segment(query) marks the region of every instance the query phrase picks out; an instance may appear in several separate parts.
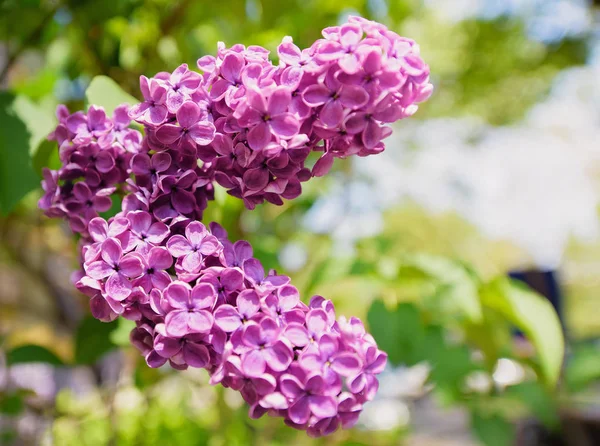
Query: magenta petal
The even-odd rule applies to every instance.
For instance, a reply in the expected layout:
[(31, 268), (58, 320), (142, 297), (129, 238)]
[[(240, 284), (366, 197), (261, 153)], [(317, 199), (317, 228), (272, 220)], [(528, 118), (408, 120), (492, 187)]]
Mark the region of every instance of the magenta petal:
[(328, 41), (318, 46), (318, 52), (317, 57), (321, 60), (325, 61), (329, 61), (338, 59), (342, 55), (344, 50), (341, 45), (337, 42), (332, 41)]
[(108, 279), (105, 286), (106, 291), (109, 296), (116, 300), (122, 301), (128, 297), (131, 293), (132, 286), (130, 282), (122, 275), (118, 273), (113, 273)]
[(188, 240), (184, 237), (180, 235), (174, 235), (168, 240), (167, 244), (167, 248), (172, 255), (177, 258), (186, 255), (191, 252), (192, 252), (192, 248)]
[(185, 270), (189, 272), (195, 272), (201, 269), (202, 263), (202, 255), (198, 252), (191, 252), (183, 258), (182, 265)]
[(143, 267), (142, 263), (140, 259), (137, 255), (133, 254), (128, 254), (123, 257), (119, 263), (120, 272), (125, 276), (130, 278), (134, 278), (140, 276), (143, 271)]
[(370, 119), (367, 124), (365, 129), (362, 134), (362, 140), (364, 144), (367, 149), (371, 149), (375, 147), (381, 140), (382, 132), (381, 127), (377, 123)]
[(155, 134), (157, 139), (164, 144), (172, 144), (180, 138), (182, 134), (182, 128), (178, 126), (170, 124), (165, 124), (158, 128)]
[(359, 373), (361, 369), (361, 363), (358, 357), (350, 353), (343, 353), (336, 356), (334, 360), (332, 361), (330, 366), (332, 370), (340, 375), (345, 376), (350, 376), (354, 374)]
[(343, 71), (348, 74), (354, 74), (358, 72), (361, 68), (360, 62), (355, 54), (351, 53), (349, 54), (345, 54), (338, 62)]
[(308, 397), (304, 396), (297, 400), (288, 410), (288, 415), (291, 420), (295, 423), (302, 425), (308, 422), (310, 416), (310, 412), (309, 401)]
[(270, 368), (276, 371), (280, 372), (286, 370), (289, 366), (292, 361), (293, 357), (293, 353), (291, 349), (286, 344), (281, 341), (279, 341), (270, 348), (263, 350), (263, 354)]
[(290, 138), (298, 133), (300, 126), (300, 124), (297, 117), (291, 113), (283, 113), (272, 117), (269, 123), (274, 134), (281, 137), (286, 138)]
[(204, 345), (193, 343), (185, 343), (182, 349), (184, 359), (187, 364), (193, 367), (199, 368), (203, 368), (210, 364), (210, 355), (208, 349)]
[(268, 112), (272, 115), (277, 115), (285, 112), (287, 108), (291, 101), (291, 93), (286, 87), (280, 87), (271, 93), (268, 102)]
[(317, 418), (321, 419), (330, 417), (334, 417), (337, 413), (337, 403), (333, 397), (318, 395), (312, 395), (308, 397), (309, 401), (309, 406), (311, 411)]
[(215, 128), (213, 124), (209, 122), (200, 122), (195, 125), (189, 129), (189, 137), (197, 144), (202, 145), (206, 145), (210, 144), (213, 140), (215, 135)]
[(179, 340), (168, 337), (158, 334), (154, 340), (154, 348), (160, 356), (165, 358), (169, 358), (173, 356), (178, 353), (181, 349), (181, 344)]
[(341, 88), (339, 100), (345, 107), (354, 108), (354, 109), (359, 108), (365, 105), (369, 100), (369, 96), (364, 88), (356, 85), (346, 85)]
[(104, 261), (100, 260), (101, 261), (96, 261), (89, 264), (85, 266), (85, 270), (88, 275), (93, 279), (97, 280), (101, 280), (107, 277), (113, 273), (113, 268)]
[(191, 290), (189, 285), (181, 281), (177, 281), (170, 284), (164, 291), (164, 295), (168, 302), (171, 307), (176, 309), (187, 310), (188, 308), (190, 294)]
[(207, 311), (203, 310), (195, 311), (188, 313), (188, 325), (190, 332), (197, 333), (209, 333), (212, 328), (214, 321), (212, 314)]
[(122, 255), (122, 250), (120, 244), (116, 240), (112, 239), (107, 239), (102, 243), (101, 248), (101, 256), (104, 260), (106, 262), (111, 265), (117, 265)]
[(219, 249), (221, 245), (216, 237), (208, 235), (204, 237), (199, 248), (199, 252), (204, 255), (212, 255), (216, 253)]
[(308, 332), (307, 332), (306, 328), (299, 324), (289, 324), (285, 330), (285, 337), (293, 344), (298, 347), (303, 347), (307, 345), (310, 341)]
[(247, 188), (251, 190), (262, 190), (268, 184), (269, 178), (269, 174), (267, 169), (260, 167), (256, 167), (258, 168), (250, 169), (244, 173), (243, 178), (244, 183)]
[(157, 106), (153, 106), (148, 109), (149, 114), (150, 122), (155, 125), (159, 125), (163, 123), (167, 117), (168, 111), (166, 106), (159, 105)]
[(326, 102), (319, 114), (320, 119), (326, 126), (330, 127), (334, 127), (338, 125), (342, 120), (344, 114), (344, 110), (342, 104), (337, 100)]
[(342, 45), (346, 47), (350, 47), (358, 44), (362, 37), (363, 32), (359, 25), (355, 24), (346, 23), (340, 27), (340, 41)]
[(328, 152), (319, 158), (313, 167), (312, 172), (312, 176), (319, 177), (323, 176), (329, 172), (333, 164), (334, 158), (333, 154), (330, 152)]
[(328, 101), (331, 97), (331, 93), (322, 83), (317, 85), (312, 85), (306, 88), (303, 93), (303, 99), (306, 104), (313, 107), (321, 105)]
[(155, 244), (159, 244), (168, 236), (170, 232), (168, 227), (164, 223), (160, 222), (156, 222), (151, 226), (147, 232), (147, 240), (151, 243)]
[(325, 331), (328, 327), (328, 319), (327, 314), (324, 310), (320, 309), (313, 309), (308, 312), (306, 319), (306, 324), (309, 331), (313, 333), (321, 333)]
[(221, 75), (227, 80), (232, 83), (238, 82), (240, 75), (241, 71), (245, 64), (244, 59), (241, 55), (234, 53), (228, 53), (224, 58), (219, 70)]
[(105, 151), (100, 151), (96, 158), (96, 167), (100, 173), (106, 173), (115, 167), (115, 162), (113, 156), (109, 152)]
[(189, 333), (188, 323), (188, 319), (189, 313), (185, 310), (179, 310), (175, 311), (172, 311), (168, 313), (165, 319), (165, 323), (166, 331), (169, 336), (180, 337), (184, 336)]
[(301, 355), (299, 359), (299, 364), (305, 369), (310, 371), (315, 372), (321, 371), (323, 363), (320, 357), (315, 354), (310, 353), (306, 353)]
[(134, 233), (141, 233), (146, 231), (150, 226), (152, 221), (152, 217), (147, 212), (143, 211), (134, 211), (127, 214), (127, 218), (131, 224), (131, 228)]
[(248, 143), (252, 150), (261, 150), (270, 142), (271, 138), (271, 134), (270, 129), (266, 122), (261, 122), (250, 130), (247, 137), (248, 139)]
[[(176, 115), (177, 121), (182, 128), (188, 129), (193, 126), (198, 122), (200, 115), (200, 109), (197, 104), (191, 101), (187, 101), (181, 105), (177, 111)], [(158, 130), (157, 132), (157, 138), (158, 136)]]
[(198, 283), (192, 290), (191, 295), (192, 303), (196, 309), (212, 308), (215, 303), (216, 299), (216, 292), (214, 288), (211, 284), (207, 283)]
[(155, 269), (160, 270), (164, 270), (169, 268), (173, 264), (173, 259), (171, 255), (167, 249), (163, 247), (153, 247), (148, 254), (148, 262), (149, 266)]
[(257, 377), (262, 376), (266, 369), (266, 363), (260, 351), (256, 350), (253, 350), (246, 353), (242, 356), (242, 368), (245, 374), (252, 377)]
[(245, 316), (248, 319), (258, 312), (260, 308), (260, 299), (257, 293), (253, 290), (246, 290), (238, 295), (237, 300), (237, 307), (241, 315)]
[(291, 399), (297, 399), (304, 395), (304, 387), (300, 381), (296, 376), (289, 374), (283, 374), (280, 379), (280, 388), (282, 393), (287, 397)]
[(214, 314), (215, 323), (218, 327), (227, 332), (230, 333), (238, 329), (242, 324), (240, 315), (236, 309), (233, 306), (225, 304), (218, 307)]

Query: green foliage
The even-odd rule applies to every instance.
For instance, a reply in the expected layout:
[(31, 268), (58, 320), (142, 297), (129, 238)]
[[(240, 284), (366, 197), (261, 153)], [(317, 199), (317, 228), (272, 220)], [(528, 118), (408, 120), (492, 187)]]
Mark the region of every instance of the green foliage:
[(556, 384), (560, 375), (564, 354), (564, 339), (561, 324), (554, 309), (548, 300), (517, 282), (512, 282), (504, 278), (500, 278), (483, 287), (481, 294), (482, 301), (484, 305), (497, 312), (525, 333), (536, 348), (538, 356), (541, 377), (552, 387)]
[(112, 333), (118, 326), (116, 321), (105, 323), (93, 318), (91, 315), (84, 318), (79, 325), (75, 337), (75, 348), (74, 359), (76, 364), (94, 364), (101, 356), (117, 347), (112, 340)]
[(495, 414), (489, 415), (481, 415), (473, 412), (471, 421), (473, 428), (473, 430), (476, 435), (485, 446), (509, 446), (513, 444), (514, 438), (514, 428), (507, 420), (500, 416)]
[(19, 393), (3, 394), (0, 393), (0, 414), (10, 416), (14, 416), (19, 414), (24, 410), (24, 405), (22, 397)]
[(31, 363), (40, 362), (58, 366), (64, 365), (64, 362), (53, 352), (44, 347), (37, 345), (24, 345), (22, 346), (16, 347), (8, 351), (6, 355), (7, 364), (11, 365), (23, 363)]
[(125, 92), (114, 80), (106, 76), (95, 76), (92, 80), (85, 93), (87, 105), (103, 106), (107, 115), (111, 116), (116, 107), (124, 103), (131, 105), (133, 105), (139, 102), (139, 100)]
[(16, 96), (7, 92), (0, 92), (0, 214), (8, 214), (26, 193), (39, 187), (39, 179), (32, 168), (31, 157), (35, 157), (37, 149), (45, 137), (51, 130), (54, 124), (53, 118), (45, 113), (26, 97), (22, 96)]
[(591, 384), (600, 378), (600, 353), (598, 347), (593, 345), (579, 345), (574, 347), (566, 366), (565, 373), (565, 382), (570, 391), (575, 392), (585, 390)]

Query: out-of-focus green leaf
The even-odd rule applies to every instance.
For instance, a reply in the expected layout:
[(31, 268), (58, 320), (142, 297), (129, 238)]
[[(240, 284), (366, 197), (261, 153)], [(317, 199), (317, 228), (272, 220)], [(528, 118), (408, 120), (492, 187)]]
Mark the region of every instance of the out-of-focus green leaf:
[(482, 303), (487, 307), (496, 311), (525, 333), (536, 348), (542, 377), (548, 385), (554, 386), (558, 380), (564, 355), (564, 339), (561, 324), (553, 307), (547, 299), (517, 282), (511, 281), (505, 278), (500, 278), (483, 287), (481, 293)]
[(124, 318), (117, 318), (117, 328), (110, 333), (110, 339), (114, 344), (122, 347), (130, 345), (130, 334), (132, 329), (135, 328), (135, 322), (129, 320)]
[(104, 323), (90, 316), (82, 320), (77, 330), (75, 341), (75, 362), (78, 364), (94, 364), (102, 355), (117, 347), (111, 339), (111, 334), (117, 327), (117, 322)]
[(565, 381), (570, 391), (575, 392), (585, 389), (589, 385), (596, 380), (600, 379), (600, 348), (596, 346), (575, 347), (567, 363), (565, 370)]
[(25, 345), (17, 347), (8, 351), (6, 355), (7, 364), (12, 365), (22, 363), (33, 363), (38, 362), (47, 363), (53, 365), (64, 365), (64, 363), (56, 354), (42, 346), (30, 344), (32, 345)]
[(60, 166), (60, 161), (58, 157), (58, 147), (56, 141), (43, 140), (32, 155), (32, 159), (31, 160), (34, 171), (41, 176), (42, 170), (45, 166), (51, 169), (58, 169)]
[(116, 107), (124, 103), (131, 105), (137, 104), (139, 100), (125, 92), (117, 83), (107, 76), (95, 76), (92, 80), (85, 93), (87, 105), (103, 106), (107, 115), (110, 116)]
[(476, 323), (482, 321), (482, 311), (478, 293), (477, 287), (470, 273), (459, 264), (448, 259), (442, 257), (419, 253), (420, 254), (412, 254), (403, 259), (403, 266), (408, 266), (416, 269), (422, 272), (429, 277), (439, 283), (442, 287), (440, 298), (440, 304), (446, 306), (449, 310), (465, 316), (470, 321)]
[(47, 114), (28, 99), (24, 97), (1, 91), (0, 96), (0, 213), (6, 214), (10, 212), (23, 196), (39, 186), (39, 180), (31, 165), (30, 156), (35, 155), (35, 151), (40, 143), (51, 130), (54, 124), (53, 118)]
[(473, 412), (471, 421), (473, 430), (476, 435), (485, 446), (509, 446), (513, 444), (514, 438), (514, 428), (507, 420), (497, 415), (487, 416)]
[(375, 300), (369, 309), (367, 318), (371, 332), (381, 349), (388, 353), (390, 362), (394, 364), (406, 364), (411, 365), (420, 361), (423, 353), (419, 351), (420, 344), (423, 340), (425, 333), (419, 312), (414, 305), (406, 303), (400, 304), (393, 310), (387, 309), (381, 300)]
[(17, 393), (15, 393), (8, 395), (4, 395), (0, 394), (0, 414), (12, 416), (17, 415), (21, 413), (24, 407), (22, 396)]
[(543, 387), (537, 382), (524, 382), (507, 388), (507, 396), (511, 397), (523, 402), (539, 420), (547, 426), (553, 428), (558, 426), (559, 421), (556, 402), (553, 399), (547, 389)]

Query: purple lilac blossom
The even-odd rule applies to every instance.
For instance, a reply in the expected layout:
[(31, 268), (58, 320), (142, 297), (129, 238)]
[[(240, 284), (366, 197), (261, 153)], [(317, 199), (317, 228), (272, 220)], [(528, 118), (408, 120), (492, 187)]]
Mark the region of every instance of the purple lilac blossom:
[[(250, 209), (265, 201), (278, 205), (301, 194), (301, 183), (328, 172), (335, 158), (373, 155), (385, 150), (382, 140), (392, 132), (388, 124), (412, 115), (432, 91), (428, 67), (420, 57), (416, 42), (399, 36), (382, 25), (357, 17), (350, 17), (348, 23), (323, 30), (323, 37), (307, 49), (300, 49), (286, 36), (278, 47), (279, 65), (272, 64), (264, 47), (219, 44), (216, 57), (204, 56), (196, 63), (202, 74), (192, 71), (184, 63), (172, 73), (160, 72), (154, 78), (140, 77), (143, 102), (134, 106), (120, 105), (109, 119), (101, 107), (91, 106), (88, 111), (70, 114), (64, 105), (57, 108), (58, 126), (48, 138), (59, 143), (60, 170), (43, 169), (43, 196), (38, 203), (48, 216), (65, 218), (73, 231), (80, 234), (81, 269), (71, 278), (78, 289), (89, 297), (92, 314), (101, 321), (111, 321), (121, 316), (137, 323), (130, 340), (151, 367), (206, 368), (212, 381), (240, 392), (253, 419), (268, 414), (283, 418), (286, 424), (318, 437), (355, 424), (365, 402), (373, 399), (387, 358), (358, 318), (336, 318), (333, 302), (314, 295), (306, 306), (288, 277), (264, 269), (247, 241), (229, 242), (226, 231), (215, 222), (207, 227), (200, 221), (218, 183)], [(121, 211), (108, 220), (98, 215), (110, 209), (114, 196), (122, 197)], [(311, 169), (306, 160), (313, 150), (321, 155)], [(132, 127), (132, 118), (144, 127), (144, 134)]]

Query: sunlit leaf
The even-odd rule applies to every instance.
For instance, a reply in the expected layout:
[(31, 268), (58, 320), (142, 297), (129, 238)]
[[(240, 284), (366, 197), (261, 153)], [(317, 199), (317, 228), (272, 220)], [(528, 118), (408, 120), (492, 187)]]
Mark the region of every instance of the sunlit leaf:
[(450, 310), (465, 316), (469, 320), (473, 322), (480, 322), (482, 319), (482, 311), (477, 288), (472, 276), (464, 267), (458, 263), (442, 257), (419, 253), (408, 256), (403, 260), (403, 266), (408, 266), (419, 270), (442, 286), (440, 298), (440, 304), (446, 307)]
[(124, 103), (131, 105), (137, 104), (139, 100), (125, 92), (114, 80), (106, 76), (95, 76), (92, 80), (85, 93), (87, 105), (103, 106), (108, 116), (112, 115), (113, 112), (116, 107)]
[(499, 313), (525, 333), (536, 349), (543, 379), (551, 386), (555, 385), (559, 378), (564, 355), (564, 339), (561, 325), (558, 317), (551, 303), (546, 298), (520, 284), (501, 277), (482, 288), (481, 296), (483, 304)]

